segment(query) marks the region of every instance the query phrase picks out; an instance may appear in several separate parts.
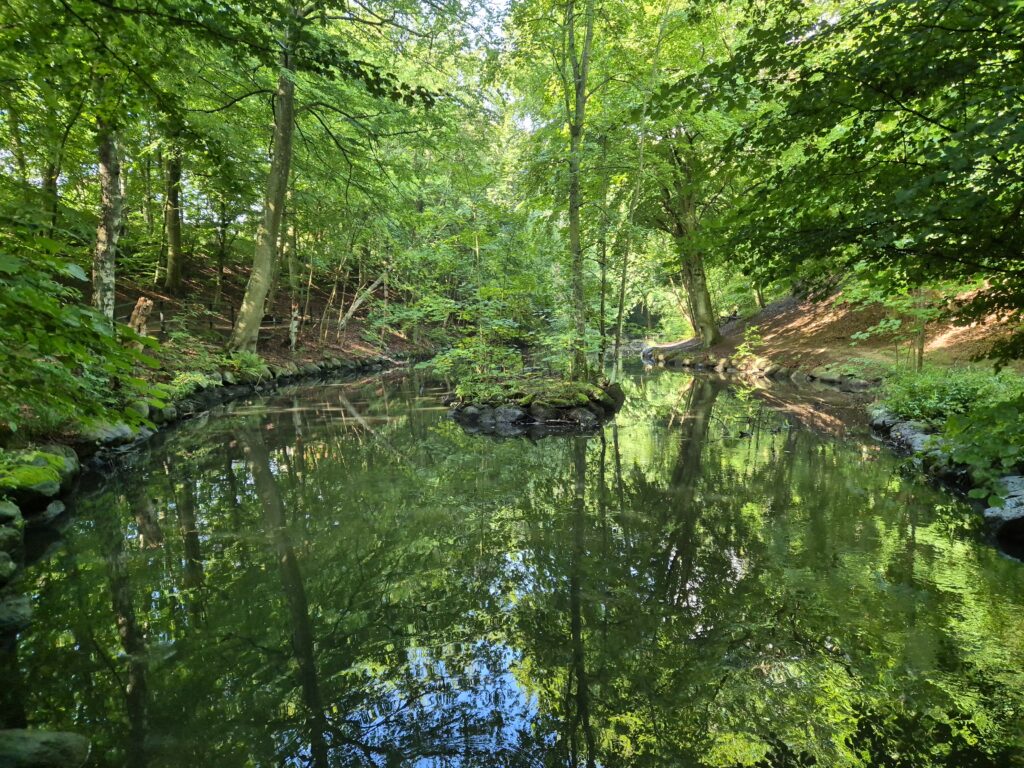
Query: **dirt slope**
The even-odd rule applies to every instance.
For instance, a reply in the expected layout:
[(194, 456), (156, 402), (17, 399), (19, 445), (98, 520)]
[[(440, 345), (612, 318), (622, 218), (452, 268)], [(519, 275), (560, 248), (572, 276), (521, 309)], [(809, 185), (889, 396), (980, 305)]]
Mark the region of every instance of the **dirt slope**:
[[(890, 364), (907, 358), (908, 347), (905, 341), (897, 348), (897, 340), (891, 336), (880, 335), (854, 342), (851, 335), (869, 329), (885, 317), (885, 310), (879, 306), (855, 309), (837, 302), (838, 295), (819, 301), (789, 297), (776, 301), (751, 318), (731, 321), (722, 326), (723, 341), (708, 351), (709, 357), (729, 357), (743, 341), (745, 328), (756, 325), (764, 341), (757, 352), (784, 366), (806, 370), (830, 363), (842, 363), (853, 359)], [(932, 323), (926, 331), (926, 362), (942, 365), (964, 365), (985, 354), (996, 339), (1008, 333), (1008, 326), (993, 321), (958, 327), (950, 322)], [(658, 351), (677, 350), (700, 351), (699, 339), (691, 339), (673, 343), (653, 345)]]

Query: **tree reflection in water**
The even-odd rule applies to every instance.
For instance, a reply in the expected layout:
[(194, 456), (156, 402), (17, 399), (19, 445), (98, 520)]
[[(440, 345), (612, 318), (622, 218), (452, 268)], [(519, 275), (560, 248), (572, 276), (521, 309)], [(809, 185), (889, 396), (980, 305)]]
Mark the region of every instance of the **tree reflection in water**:
[(596, 436), (502, 441), (466, 435), (433, 408), (438, 392), (415, 381), (295, 390), (168, 432), (116, 476), (83, 491), (62, 547), (32, 567), (22, 585), (37, 603), (34, 626), (4, 657), (3, 677), (23, 684), (1, 691), (3, 721), (87, 732), (94, 740), (95, 765), (526, 766), (787, 766), (792, 765), (1003, 766), (1022, 760), (1024, 575), (977, 538), (960, 503), (898, 475), (897, 463), (861, 439), (824, 439), (714, 380), (663, 375), (629, 380), (630, 400), (615, 424)]

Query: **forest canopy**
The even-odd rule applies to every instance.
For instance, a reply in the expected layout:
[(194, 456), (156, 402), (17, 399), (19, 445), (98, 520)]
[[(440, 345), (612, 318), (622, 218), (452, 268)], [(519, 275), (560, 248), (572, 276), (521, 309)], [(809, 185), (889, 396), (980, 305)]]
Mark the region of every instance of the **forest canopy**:
[[(579, 379), (596, 378), (630, 336), (698, 337), (707, 348), (720, 342), (722, 318), (755, 311), (774, 298), (839, 290), (889, 307), (910, 326), (943, 317), (961, 323), (998, 321), (1010, 329), (980, 355), (1004, 363), (1022, 356), (1024, 163), (1023, 8), (1011, 0), (667, 0), (651, 3), (598, 0), (462, 0), (197, 2), (192, 0), (11, 0), (0, 11), (0, 417), (9, 433), (28, 423), (45, 428), (101, 415), (187, 368), (259, 365), (259, 355), (410, 343), (445, 372), (505, 374), (531, 364)], [(154, 302), (148, 341), (126, 326), (141, 297)]]

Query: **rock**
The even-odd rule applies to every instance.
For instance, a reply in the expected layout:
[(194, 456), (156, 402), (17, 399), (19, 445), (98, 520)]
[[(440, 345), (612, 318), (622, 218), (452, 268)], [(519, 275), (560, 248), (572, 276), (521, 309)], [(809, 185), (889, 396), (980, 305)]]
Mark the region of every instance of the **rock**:
[(1002, 506), (994, 507), (990, 507), (984, 510), (984, 516), (987, 521), (1000, 525), (1013, 521), (1024, 519), (1024, 497), (1018, 496), (1013, 496), (1005, 499)]
[(855, 378), (845, 378), (840, 382), (839, 387), (842, 391), (853, 392), (860, 392), (865, 390), (871, 388), (872, 384), (866, 380)]
[(286, 377), (288, 374), (287, 369), (283, 367), (275, 365), (270, 365), (269, 368), (270, 373), (273, 378), (277, 379)]
[(1015, 475), (1017, 476), (1006, 476), (1001, 479), (1005, 489), (1004, 493), (1008, 497), (1024, 496), (1024, 476)]
[(64, 732), (18, 729), (0, 730), (0, 768), (80, 768), (89, 757), (90, 743), (88, 739), (77, 734)]
[(34, 528), (43, 527), (50, 525), (63, 515), (66, 510), (65, 504), (58, 500), (54, 500), (41, 513), (29, 516), (26, 522), (28, 527)]
[(266, 381), (271, 380), (274, 378), (272, 371), (268, 365), (261, 365), (259, 372), (259, 376), (262, 380)]
[(22, 522), (22, 516), (19, 507), (12, 502), (4, 500), (0, 500), (0, 525), (7, 526), (19, 526)]
[(99, 424), (89, 429), (86, 433), (85, 437), (90, 441), (102, 446), (110, 446), (123, 445), (132, 442), (135, 436), (134, 431), (126, 424), (122, 422), (114, 424)]
[(491, 406), (481, 406), (478, 420), (479, 425), (484, 428), (492, 428), (496, 424), (496, 420), (494, 410)]
[(830, 370), (826, 367), (818, 367), (809, 372), (809, 377), (829, 384), (839, 384), (843, 378), (840, 374)]
[(80, 461), (74, 449), (65, 445), (42, 445), (40, 450), (50, 455), (59, 457), (61, 462), (52, 464), (58, 471), (61, 490), (65, 492), (69, 490), (80, 471)]
[(557, 414), (554, 409), (542, 403), (534, 402), (529, 406), (529, 414), (536, 422), (546, 422), (556, 418)]
[(18, 566), (7, 552), (0, 551), (0, 587), (7, 584), (18, 570)]
[(773, 378), (777, 378), (779, 379), (786, 378), (790, 378), (794, 372), (791, 369), (783, 366), (778, 368), (774, 373), (770, 374)]
[(780, 365), (774, 364), (769, 364), (762, 371), (764, 376), (771, 377), (775, 377), (782, 369)]
[(240, 383), (240, 377), (235, 371), (222, 371), (222, 380), (224, 385), (233, 386)]
[(288, 361), (284, 366), (290, 376), (295, 376), (299, 375), (300, 370), (298, 364), (292, 361)]
[(895, 441), (916, 453), (920, 453), (931, 446), (933, 436), (926, 433), (923, 425), (918, 422), (898, 422), (892, 427), (891, 435)]
[(608, 396), (614, 405), (616, 411), (621, 409), (626, 399), (626, 396), (624, 391), (619, 383), (612, 383), (605, 387), (604, 386), (604, 391)]
[(884, 430), (889, 430), (898, 422), (898, 418), (883, 406), (877, 405), (869, 408), (870, 423), (873, 428)]
[(458, 413), (461, 418), (468, 421), (476, 421), (479, 417), (481, 413), (481, 409), (477, 405), (470, 404), (458, 410)]
[(145, 401), (141, 400), (137, 400), (132, 402), (127, 406), (126, 411), (136, 415), (142, 419), (148, 419), (150, 415), (150, 405)]
[(23, 532), (18, 528), (5, 526), (0, 528), (0, 553), (5, 553), (13, 559), (19, 559), (22, 553), (24, 545)]
[[(0, 638), (18, 633), (27, 628), (30, 624), (32, 610), (28, 596), (14, 596), (0, 597)], [(0, 748), (0, 756), (4, 753)]]
[(794, 384), (803, 385), (808, 384), (811, 380), (809, 376), (805, 373), (799, 370), (796, 370), (792, 373), (791, 380)]
[(526, 412), (521, 408), (517, 406), (512, 406), (504, 405), (495, 409), (494, 415), (496, 423), (501, 424), (513, 424), (523, 420), (526, 416)]
[(178, 412), (177, 407), (173, 404), (169, 404), (160, 409), (161, 417), (163, 423), (172, 423), (178, 420)]
[(37, 457), (26, 463), (16, 464), (3, 472), (0, 482), (0, 493), (8, 494), (19, 507), (24, 508), (39, 506), (59, 494), (61, 489), (59, 472), (42, 457)]
[(584, 428), (590, 428), (596, 426), (599, 422), (598, 417), (589, 410), (579, 407), (574, 407), (565, 414), (565, 418), (569, 421), (578, 425)]

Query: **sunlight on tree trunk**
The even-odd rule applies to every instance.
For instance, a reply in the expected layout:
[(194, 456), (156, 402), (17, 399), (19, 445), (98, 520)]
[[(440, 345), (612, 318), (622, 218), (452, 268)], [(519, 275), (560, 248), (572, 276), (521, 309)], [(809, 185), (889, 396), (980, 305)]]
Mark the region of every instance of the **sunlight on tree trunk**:
[(93, 258), (92, 273), (93, 304), (113, 324), (115, 312), (116, 293), (115, 282), (115, 269), (118, 240), (121, 228), (122, 199), (121, 195), (120, 164), (115, 130), (108, 122), (97, 120), (98, 154), (98, 170), (100, 189), (100, 213)]
[(271, 163), (264, 204), (263, 216), (257, 232), (252, 270), (228, 349), (234, 351), (255, 351), (264, 312), (266, 298), (271, 286), (277, 261), (278, 239), (288, 184), (294, 123), (294, 72), (289, 56), (285, 54), (275, 96), (275, 117)]
[(183, 267), (182, 236), (182, 221), (180, 195), (182, 171), (182, 166), (180, 150), (176, 147), (171, 147), (166, 165), (165, 180), (166, 184), (164, 218), (168, 248), (164, 289), (173, 294), (179, 293), (182, 287)]

